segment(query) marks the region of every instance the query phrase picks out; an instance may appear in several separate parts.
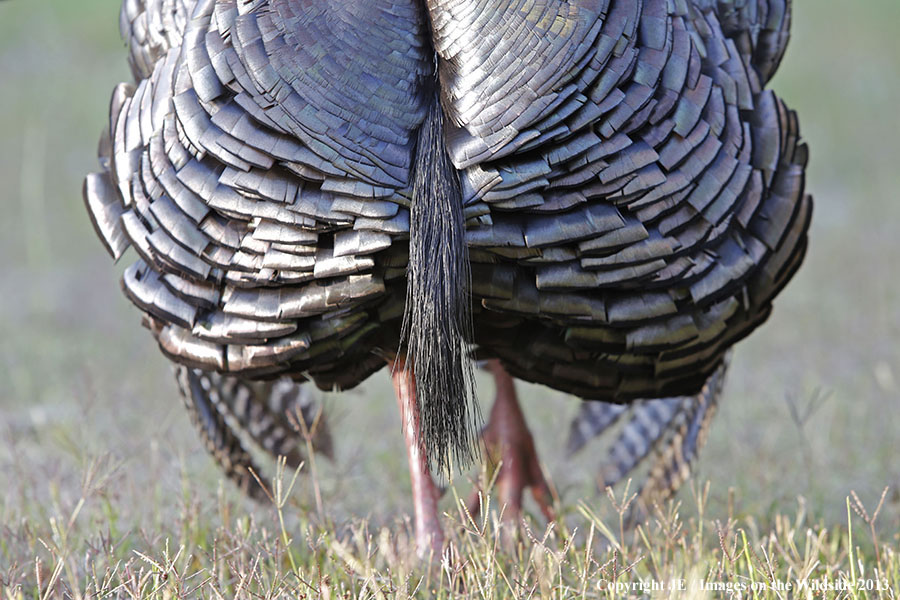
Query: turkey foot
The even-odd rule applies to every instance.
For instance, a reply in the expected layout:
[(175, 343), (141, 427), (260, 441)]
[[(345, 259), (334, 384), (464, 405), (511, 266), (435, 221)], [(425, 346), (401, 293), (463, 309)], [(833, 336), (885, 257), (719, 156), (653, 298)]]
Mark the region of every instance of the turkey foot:
[[(533, 496), (547, 520), (554, 520), (550, 489), (541, 471), (532, 435), (527, 426), (517, 399), (513, 380), (497, 359), (488, 361), (487, 368), (494, 376), (496, 388), (496, 396), (487, 425), (481, 433), (489, 468), (499, 464), (499, 472), (496, 477), (497, 498), (503, 511), (504, 520), (518, 522), (522, 509), (524, 490), (530, 487)], [(469, 500), (468, 508), (473, 517), (477, 516), (481, 508), (480, 489), (475, 488)]]
[(414, 522), (417, 552), (420, 558), (431, 556), (436, 559), (441, 556), (444, 538), (437, 506), (441, 494), (432, 477), (420, 435), (419, 416), (413, 373), (404, 360), (399, 358), (390, 363), (393, 385), (400, 411), (402, 429), (406, 445), (413, 494), (414, 510)]

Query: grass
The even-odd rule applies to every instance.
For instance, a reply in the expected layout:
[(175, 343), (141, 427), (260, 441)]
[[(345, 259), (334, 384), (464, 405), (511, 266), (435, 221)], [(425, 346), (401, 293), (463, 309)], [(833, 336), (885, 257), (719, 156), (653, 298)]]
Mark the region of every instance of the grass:
[[(895, 420), (900, 394), (900, 250), (895, 237), (899, 220), (900, 86), (900, 5), (894, 0), (867, 0), (848, 7), (839, 0), (795, 0), (794, 40), (773, 87), (798, 112), (812, 156), (807, 185), (817, 198), (810, 253), (796, 279), (779, 298), (771, 321), (737, 348), (722, 406), (698, 465), (698, 482), (637, 532), (621, 534), (614, 501), (594, 491), (593, 477), (603, 456), (593, 446), (571, 461), (564, 454), (564, 433), (578, 400), (531, 385), (520, 388), (537, 444), (558, 492), (560, 520), (546, 538), (542, 521), (530, 521), (531, 534), (511, 549), (500, 542), (495, 522), (470, 523), (448, 492), (442, 503), (454, 552), (446, 565), (414, 562), (409, 546), (409, 487), (398, 419), (386, 376), (377, 375), (361, 389), (326, 398), (338, 453), (335, 463), (317, 463), (316, 478), (303, 471), (281, 510), (242, 499), (221, 477), (188, 425), (166, 362), (138, 323), (138, 314), (117, 291), (118, 274), (96, 240), (80, 200), (81, 178), (96, 166), (94, 151), (112, 86), (129, 76), (117, 28), (118, 0), (0, 0), (0, 458), (0, 597), (143, 597), (318, 596), (327, 588), (332, 597), (392, 597), (433, 590), (444, 597), (614, 597), (601, 583), (705, 578), (728, 583), (790, 581), (803, 574), (832, 581), (869, 581), (877, 571), (897, 594), (900, 538), (900, 429)], [(756, 598), (813, 597), (805, 592), (766, 590)], [(861, 591), (824, 597), (894, 597)], [(692, 589), (694, 597), (723, 597), (724, 592)], [(467, 473), (455, 482), (460, 494), (467, 493)], [(615, 597), (643, 597), (638, 589)], [(884, 487), (890, 488), (874, 520)]]
[[(564, 508), (561, 519), (546, 529), (527, 518), (516, 534), (493, 513), (474, 520), (458, 501), (447, 513), (449, 544), (443, 557), (418, 561), (411, 546), (408, 520), (377, 526), (362, 518), (340, 526), (310, 505), (311, 481), (280, 469), (272, 487), (277, 490), (270, 505), (249, 508), (242, 499), (221, 489), (215, 497), (196, 493), (186, 480), (181, 496), (171, 499), (178, 512), (147, 528), (119, 529), (135, 516), (115, 501), (119, 466), (98, 460), (86, 467), (81, 496), (66, 501), (56, 497), (43, 521), (16, 515), (3, 530), (3, 555), (15, 544), (29, 560), (0, 570), (0, 598), (282, 598), (531, 598), (705, 598), (709, 597), (786, 598), (895, 598), (900, 585), (900, 556), (895, 542), (878, 538), (878, 517), (886, 496), (870, 500), (868, 509), (856, 495), (846, 498), (847, 522), (831, 528), (811, 517), (803, 500), (789, 513), (776, 515), (767, 524), (740, 513), (733, 504), (721, 515), (708, 514), (709, 485), (693, 488), (683, 503), (670, 503), (632, 531), (621, 526), (629, 493)], [(298, 480), (304, 489), (292, 490)]]

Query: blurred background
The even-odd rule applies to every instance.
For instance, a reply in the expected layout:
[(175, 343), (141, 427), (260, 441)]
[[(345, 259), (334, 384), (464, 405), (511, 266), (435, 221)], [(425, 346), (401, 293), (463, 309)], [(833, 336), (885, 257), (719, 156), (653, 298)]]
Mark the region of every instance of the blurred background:
[[(194, 494), (213, 500), (218, 492), (232, 494), (191, 429), (168, 364), (117, 287), (122, 265), (115, 268), (93, 233), (81, 200), (82, 177), (96, 167), (96, 142), (106, 120), (109, 95), (115, 84), (130, 77), (118, 28), (118, 0), (11, 0), (0, 2), (0, 524), (26, 512), (38, 515), (79, 492), (84, 469), (102, 462), (112, 502), (137, 522), (158, 517), (189, 481)], [(780, 510), (793, 511), (801, 495), (812, 513), (827, 522), (846, 521), (845, 495), (855, 489), (867, 504), (875, 502), (885, 486), (900, 487), (900, 165), (900, 3), (895, 0), (795, 0), (793, 40), (773, 87), (800, 116), (802, 132), (812, 151), (807, 184), (816, 201), (809, 254), (804, 267), (776, 302), (773, 318), (736, 350), (723, 402), (698, 468), (699, 479), (712, 481), (712, 498), (720, 507), (734, 487), (740, 511), (764, 518)], [(325, 395), (337, 451), (334, 464), (319, 464), (326, 501), (336, 514), (388, 519), (410, 512), (408, 478), (398, 417), (385, 372), (344, 395)], [(520, 387), (539, 449), (566, 505), (589, 493), (603, 453), (594, 447), (572, 462), (562, 452), (577, 400), (538, 387)], [(896, 532), (900, 497), (893, 491), (887, 503)], [(480, 393), (485, 406), (492, 400), (491, 381), (481, 378)]]

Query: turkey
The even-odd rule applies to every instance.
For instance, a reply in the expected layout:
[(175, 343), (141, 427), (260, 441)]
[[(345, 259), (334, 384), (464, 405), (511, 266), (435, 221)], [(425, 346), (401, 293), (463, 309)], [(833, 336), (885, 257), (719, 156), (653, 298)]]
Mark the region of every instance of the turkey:
[(401, 412), (413, 487), (417, 544), (421, 552), (440, 551), (442, 539), (433, 473), (468, 464), (478, 455), (480, 415), (472, 383), (473, 358), (488, 367), (497, 385), (496, 400), (481, 436), (487, 457), (500, 460), (497, 494), (515, 516), (528, 486), (548, 518), (553, 516), (547, 485), (515, 394), (514, 377), (590, 400), (571, 426), (570, 450), (624, 419), (604, 482), (614, 482), (655, 452), (645, 497), (664, 496), (682, 482), (716, 408), (729, 348), (761, 324), (804, 257), (813, 202), (803, 191), (807, 155), (795, 116), (766, 86), (786, 50), (791, 13), (789, 0), (373, 0), (363, 3), (316, 0), (125, 0), (120, 20), (136, 82), (116, 87), (100, 149), (101, 170), (86, 177), (84, 197), (96, 231), (115, 260), (133, 247), (137, 256), (122, 276), (123, 292), (137, 305), (164, 354), (176, 362), (184, 397), (207, 446), (233, 477), (246, 483), (252, 463), (242, 444), (249, 438), (269, 452), (300, 460), (290, 427), (316, 420), (297, 395), (289, 402), (298, 418), (284, 426), (285, 401), (268, 401), (309, 379), (322, 389), (348, 389), (388, 366)]

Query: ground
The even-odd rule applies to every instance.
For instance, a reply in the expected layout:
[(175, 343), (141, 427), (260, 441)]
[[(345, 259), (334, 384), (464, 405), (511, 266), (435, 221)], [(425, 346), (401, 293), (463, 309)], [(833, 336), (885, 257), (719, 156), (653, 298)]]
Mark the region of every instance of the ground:
[[(896, 0), (868, 0), (851, 5), (839, 0), (795, 0), (794, 38), (773, 87), (800, 114), (802, 131), (812, 150), (807, 185), (817, 200), (809, 256), (798, 276), (778, 299), (772, 320), (737, 348), (721, 409), (699, 463), (694, 492), (710, 481), (708, 502), (700, 507), (690, 488), (681, 493), (682, 534), (666, 533), (669, 518), (623, 538), (611, 500), (593, 490), (593, 475), (602, 457), (596, 450), (569, 462), (563, 453), (566, 427), (578, 401), (534, 386), (522, 386), (523, 401), (548, 471), (561, 497), (563, 518), (544, 545), (529, 540), (512, 553), (494, 549), (491, 528), (449, 526), (462, 554), (439, 570), (409, 561), (404, 543), (410, 502), (399, 421), (385, 373), (356, 391), (327, 397), (338, 458), (316, 463), (316, 477), (303, 472), (282, 511), (245, 501), (222, 479), (188, 424), (166, 361), (117, 287), (122, 265), (114, 269), (90, 228), (80, 197), (81, 178), (91, 169), (111, 90), (129, 75), (117, 28), (118, 0), (10, 0), (0, 3), (0, 434), (0, 598), (105, 592), (142, 597), (170, 597), (198, 585), (206, 598), (247, 590), (394, 596), (433, 588), (439, 593), (511, 596), (530, 589), (563, 597), (608, 595), (601, 582), (643, 555), (641, 562), (618, 581), (708, 577), (734, 582), (764, 581), (767, 556), (777, 558), (774, 579), (797, 575), (809, 539), (828, 540), (808, 555), (821, 561), (813, 574), (866, 580), (879, 559), (892, 587), (899, 583), (897, 550), (900, 532), (900, 429), (896, 418), (900, 393), (900, 251), (895, 227), (900, 220), (900, 117), (900, 37), (896, 36), (900, 5)], [(877, 546), (861, 516), (848, 517), (848, 496), (854, 490), (871, 513), (885, 487), (890, 487), (876, 527)], [(441, 506), (463, 524), (450, 490)], [(179, 572), (164, 579), (166, 547)], [(481, 378), (481, 397), (489, 403), (490, 380)], [(854, 543), (861, 545), (862, 561), (850, 560)], [(468, 477), (455, 481), (462, 497), (468, 489)], [(695, 589), (697, 597), (718, 597), (720, 592)], [(322, 493), (322, 511), (315, 506), (315, 487)], [(535, 535), (543, 536), (543, 523), (534, 519)], [(593, 553), (586, 548), (594, 524)], [(256, 573), (242, 585), (238, 576)]]

